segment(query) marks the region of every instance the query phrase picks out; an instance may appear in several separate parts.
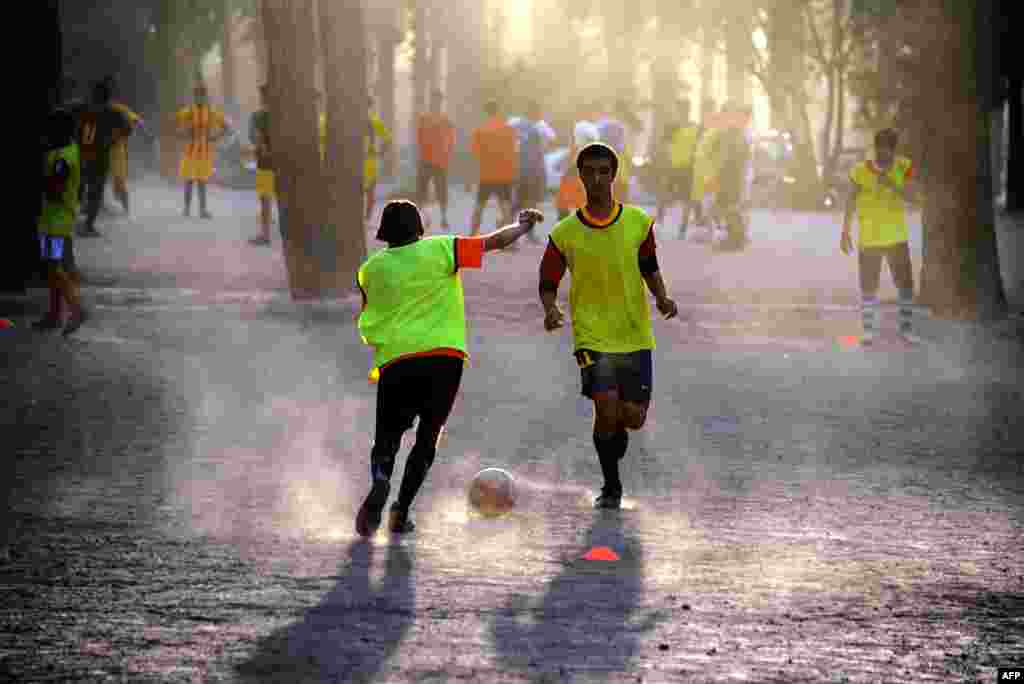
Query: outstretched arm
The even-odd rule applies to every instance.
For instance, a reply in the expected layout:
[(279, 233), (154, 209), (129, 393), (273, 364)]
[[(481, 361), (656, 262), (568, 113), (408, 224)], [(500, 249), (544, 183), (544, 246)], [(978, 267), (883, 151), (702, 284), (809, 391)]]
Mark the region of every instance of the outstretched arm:
[(484, 251), (489, 252), (503, 249), (513, 243), (532, 229), (536, 223), (543, 221), (543, 214), (533, 208), (520, 211), (518, 223), (509, 225), (484, 236)]

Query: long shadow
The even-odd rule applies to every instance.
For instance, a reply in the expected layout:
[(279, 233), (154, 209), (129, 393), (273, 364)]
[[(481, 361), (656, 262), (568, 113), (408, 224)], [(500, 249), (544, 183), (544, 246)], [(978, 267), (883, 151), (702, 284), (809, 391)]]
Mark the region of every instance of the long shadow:
[[(348, 547), (348, 570), (339, 577), (336, 585), (318, 605), (308, 610), (300, 621), (272, 634), (261, 641), (254, 656), (235, 668), (240, 680), (247, 682), (370, 682), (379, 673), (383, 665), (395, 652), (413, 621), (415, 593), (412, 558), (407, 547), (395, 542), (383, 549), (358, 539)], [(385, 552), (384, 574), (378, 586), (371, 585), (370, 575), (375, 555)]]
[[(600, 681), (630, 669), (641, 636), (653, 628), (657, 620), (655, 615), (637, 615), (643, 589), (644, 561), (642, 547), (631, 524), (629, 511), (594, 512), (590, 525), (579, 546), (564, 560), (565, 570), (553, 579), (539, 604), (526, 595), (515, 595), (494, 617), (492, 633), (500, 668), (518, 670), (536, 677), (573, 675), (586, 681)], [(584, 554), (596, 547), (608, 547), (619, 555), (619, 561), (583, 560)]]

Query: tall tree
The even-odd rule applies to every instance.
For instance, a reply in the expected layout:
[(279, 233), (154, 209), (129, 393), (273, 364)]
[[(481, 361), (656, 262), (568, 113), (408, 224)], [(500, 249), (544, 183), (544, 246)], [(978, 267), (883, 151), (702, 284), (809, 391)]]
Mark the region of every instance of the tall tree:
[(314, 40), (312, 0), (261, 0), (261, 17), (267, 41), (270, 125), (270, 136), (274, 159), (281, 231), (291, 292), (294, 299), (309, 299), (321, 293), (319, 254), (323, 246), (321, 231), (323, 181), (319, 152), (317, 116), (314, 106)]
[(363, 208), (363, 163), (365, 156), (365, 136), (369, 123), (367, 108), (367, 74), (366, 24), (361, 0), (321, 0), (319, 4), (322, 54), (324, 68), (328, 130), (323, 207), (320, 238), (321, 244), (316, 251), (324, 257), (321, 263), (321, 292), (339, 295), (352, 292), (358, 267), (366, 257), (366, 237), (363, 223), (352, 208)]
[(953, 0), (938, 4), (917, 0), (906, 19), (917, 24), (917, 44), (923, 46), (922, 75), (928, 81), (929, 105), (923, 108), (932, 153), (928, 158), (926, 178), (928, 185), (924, 216), (925, 246), (922, 285), (924, 299), (936, 315), (966, 319), (991, 320), (1006, 315), (1007, 304), (999, 267), (993, 204), (990, 133), (991, 119), (989, 115), (995, 104), (994, 0)]

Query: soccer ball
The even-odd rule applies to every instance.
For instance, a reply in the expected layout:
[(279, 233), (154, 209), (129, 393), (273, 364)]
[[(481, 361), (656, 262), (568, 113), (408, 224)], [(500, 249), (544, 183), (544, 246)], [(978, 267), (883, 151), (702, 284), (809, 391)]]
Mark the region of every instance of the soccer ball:
[(515, 504), (515, 485), (512, 477), (506, 470), (491, 467), (480, 471), (472, 480), (468, 489), (468, 498), (471, 508), (476, 512), (485, 517), (500, 517), (513, 509)]

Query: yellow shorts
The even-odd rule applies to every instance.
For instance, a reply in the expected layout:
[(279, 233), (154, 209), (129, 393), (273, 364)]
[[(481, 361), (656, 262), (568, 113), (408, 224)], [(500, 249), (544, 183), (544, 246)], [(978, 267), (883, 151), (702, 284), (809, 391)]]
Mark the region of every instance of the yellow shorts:
[(258, 197), (276, 198), (275, 183), (275, 176), (273, 171), (265, 169), (257, 169), (256, 176), (256, 190)]
[(182, 179), (187, 180), (197, 180), (207, 182), (213, 174), (213, 163), (211, 159), (200, 159), (184, 156), (181, 160), (179, 168), (179, 174)]
[(128, 166), (127, 143), (121, 142), (116, 144), (111, 148), (110, 157), (110, 174), (111, 178), (121, 180), (126, 180), (128, 175)]

